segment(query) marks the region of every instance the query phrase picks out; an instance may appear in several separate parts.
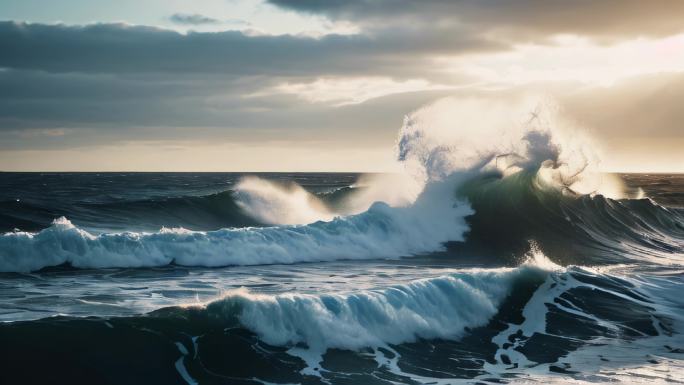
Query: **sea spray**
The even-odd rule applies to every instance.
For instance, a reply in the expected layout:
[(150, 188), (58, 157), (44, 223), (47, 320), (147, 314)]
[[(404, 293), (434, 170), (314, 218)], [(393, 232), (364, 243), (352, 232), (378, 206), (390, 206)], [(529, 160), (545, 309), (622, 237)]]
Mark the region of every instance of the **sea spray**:
[[(531, 184), (539, 191), (549, 190), (580, 197), (584, 193), (601, 194), (604, 179), (596, 177), (597, 164), (589, 146), (582, 140), (564, 135), (562, 122), (551, 109), (541, 108), (538, 100), (524, 98), (514, 104), (481, 99), (458, 99), (447, 98), (420, 109), (406, 118), (397, 142), (397, 158), (405, 165), (405, 175), (394, 181), (376, 179), (387, 190), (405, 189), (407, 194), (385, 194), (394, 206), (381, 202), (370, 203), (375, 199), (383, 199), (382, 194), (358, 194), (349, 198), (359, 200), (348, 204), (351, 210), (368, 207), (366, 211), (349, 215), (331, 210), (301, 187), (293, 186), (286, 188), (258, 179), (245, 179), (237, 186), (237, 203), (248, 215), (270, 223), (311, 223), (257, 228), (227, 228), (215, 231), (192, 231), (180, 228), (149, 232), (132, 232), (93, 234), (75, 226), (66, 219), (58, 219), (52, 226), (39, 232), (11, 232), (0, 236), (0, 271), (33, 271), (44, 267), (65, 264), (75, 267), (131, 267), (160, 266), (173, 263), (190, 266), (250, 265), (399, 257), (442, 250), (446, 241), (464, 241), (469, 230), (466, 217), (476, 215), (468, 201), (491, 189), (491, 184), (482, 184), (483, 190), (467, 197), (456, 194), (464, 184), (494, 175), (501, 180), (532, 174)], [(653, 244), (681, 231), (676, 222), (673, 230), (663, 235), (655, 228)], [(602, 238), (599, 228), (581, 229), (595, 239)], [(632, 216), (632, 220), (642, 228), (643, 219)], [(507, 199), (505, 191), (494, 199)], [(647, 225), (649, 232), (655, 226)]]
[(303, 188), (295, 183), (281, 184), (253, 176), (249, 176), (241, 179), (235, 187), (235, 196), (238, 206), (263, 223), (278, 225), (306, 224), (320, 220), (329, 221), (335, 217), (335, 213), (331, 212), (315, 195), (308, 192)]

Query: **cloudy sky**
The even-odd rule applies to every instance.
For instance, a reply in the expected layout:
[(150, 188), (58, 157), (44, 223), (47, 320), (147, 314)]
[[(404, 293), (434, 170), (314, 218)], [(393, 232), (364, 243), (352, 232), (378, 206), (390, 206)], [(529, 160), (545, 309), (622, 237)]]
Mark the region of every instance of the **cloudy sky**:
[(443, 96), (465, 97), (477, 94), (512, 95), (518, 92), (538, 92), (557, 102), (563, 114), (594, 136), (603, 154), (603, 169), (617, 171), (684, 171), (684, 2), (627, 0), (578, 1), (336, 0), (1, 0), (0, 13), (0, 170), (334, 171), (393, 171), (394, 141), (405, 114)]

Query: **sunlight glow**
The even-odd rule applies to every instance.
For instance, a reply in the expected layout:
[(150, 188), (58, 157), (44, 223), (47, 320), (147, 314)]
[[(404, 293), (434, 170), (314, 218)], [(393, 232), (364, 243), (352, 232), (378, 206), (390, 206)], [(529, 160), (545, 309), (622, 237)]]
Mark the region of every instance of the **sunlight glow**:
[(412, 79), (400, 81), (384, 77), (362, 77), (360, 78), (320, 78), (310, 83), (284, 83), (272, 88), (269, 92), (276, 93), (293, 94), (304, 100), (315, 103), (328, 103), (338, 106), (350, 104), (359, 104), (371, 99), (392, 94), (418, 91), (443, 90), (454, 88), (446, 85), (433, 84), (423, 79)]
[(562, 36), (554, 39), (554, 45), (528, 44), (517, 45), (512, 51), (457, 59), (443, 58), (437, 61), (442, 65), (449, 66), (452, 73), (467, 73), (493, 83), (513, 85), (520, 85), (538, 82), (550, 82), (579, 81), (587, 84), (607, 86), (613, 85), (617, 81), (628, 77), (661, 72), (680, 72), (684, 70), (684, 34), (678, 35), (656, 40), (644, 38), (622, 42), (612, 45), (600, 45), (587, 39), (571, 36)]

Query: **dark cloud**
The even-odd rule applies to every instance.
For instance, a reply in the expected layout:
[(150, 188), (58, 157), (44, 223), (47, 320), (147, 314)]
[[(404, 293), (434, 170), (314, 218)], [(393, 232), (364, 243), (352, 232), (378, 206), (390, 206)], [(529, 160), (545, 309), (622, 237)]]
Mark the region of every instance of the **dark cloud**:
[(456, 23), (462, 26), (471, 26), (483, 34), (499, 33), (502, 38), (510, 37), (536, 39), (545, 39), (546, 35), (568, 33), (605, 38), (635, 37), (644, 35), (661, 36), (684, 31), (684, 2), (677, 0), (644, 1), (640, 0), (605, 0), (601, 1), (585, 0), (568, 1), (528, 0), (511, 1), (485, 0), (473, 1), (465, 0), (267, 0), (272, 4), (295, 11), (321, 14), (334, 19), (340, 19), (360, 23), (372, 29), (384, 25), (403, 24), (426, 25), (432, 28)]
[(251, 116), (250, 109), (260, 109), (266, 111), (280, 106), (273, 101), (265, 98), (247, 98), (242, 96), (274, 84), (278, 80), (253, 76), (248, 78), (221, 76), (206, 77), (190, 75), (158, 74), (151, 76), (68, 73), (48, 73), (40, 71), (6, 70), (0, 72), (0, 131), (10, 131), (15, 129), (76, 128), (87, 128), (107, 130), (119, 130), (123, 127), (141, 127), (148, 126), (177, 127), (240, 126)]
[(360, 35), (327, 35), (321, 38), (287, 35), (272, 36), (268, 35), (250, 36), (238, 31), (181, 34), (173, 31), (156, 28), (118, 24), (96, 24), (83, 26), (50, 25), (9, 22), (0, 22), (0, 67), (58, 72), (113, 73), (158, 73), (162, 72), (211, 73), (242, 75), (305, 76), (359, 74), (365, 75), (404, 76), (420, 74), (427, 76), (438, 69), (430, 67), (429, 61), (434, 54), (452, 55), (503, 48), (498, 44), (464, 35), (460, 37), (448, 36), (428, 31), (420, 34), (399, 31), (379, 37)]
[[(362, 135), (371, 142), (379, 136), (393, 135), (404, 113), (438, 94), (429, 92), (384, 98), (358, 106), (335, 107), (307, 102), (295, 96), (262, 92), (282, 83), (308, 83), (322, 76), (342, 77), (349, 76), (434, 79), (443, 76), (443, 69), (432, 64), (433, 55), (455, 55), (503, 48), (497, 44), (465, 35), (457, 37), (443, 35), (437, 31), (405, 31), (400, 29), (382, 36), (358, 35), (329, 35), (319, 38), (289, 35), (273, 36), (254, 36), (235, 31), (183, 34), (159, 28), (118, 24), (97, 24), (78, 26), (0, 22), (0, 131), (4, 148), (31, 148), (43, 145), (67, 146), (145, 139), (171, 140), (201, 137), (211, 140), (238, 138), (243, 141), (261, 139), (318, 140), (336, 138), (349, 141)], [(460, 77), (448, 74), (450, 81)]]
[(173, 22), (178, 24), (187, 25), (195, 25), (218, 24), (222, 22), (220, 20), (209, 17), (199, 14), (189, 14), (177, 13), (170, 16), (169, 19)]
[(213, 142), (228, 141), (252, 142), (280, 140), (307, 142), (324, 140), (350, 144), (362, 137), (369, 143), (391, 142), (404, 114), (417, 106), (447, 94), (447, 92), (415, 92), (378, 98), (362, 104), (339, 107), (309, 103), (292, 95), (276, 94), (260, 96), (248, 96), (256, 90), (274, 85), (283, 80), (263, 77), (212, 77), (167, 75), (145, 76), (58, 73), (7, 70), (0, 73), (0, 149), (34, 149), (58, 147), (67, 148), (108, 143), (151, 140), (163, 141), (184, 140)]

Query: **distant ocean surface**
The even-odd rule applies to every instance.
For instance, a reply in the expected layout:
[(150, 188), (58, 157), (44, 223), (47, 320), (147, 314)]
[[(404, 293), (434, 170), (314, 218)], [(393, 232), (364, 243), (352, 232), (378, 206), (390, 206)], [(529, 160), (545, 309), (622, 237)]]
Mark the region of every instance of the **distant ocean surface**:
[(372, 203), (397, 187), (390, 176), (332, 173), (0, 173), (0, 326), (3, 355), (0, 383), (127, 384), (336, 384), (566, 382), (680, 383), (684, 377), (684, 175), (619, 174), (625, 189), (642, 197), (611, 199), (599, 194), (576, 195), (542, 188), (535, 182), (536, 173), (522, 171), (510, 176), (485, 172), (457, 182), (445, 180), (452, 202), (441, 207), (439, 189), (425, 188), (412, 204)]

